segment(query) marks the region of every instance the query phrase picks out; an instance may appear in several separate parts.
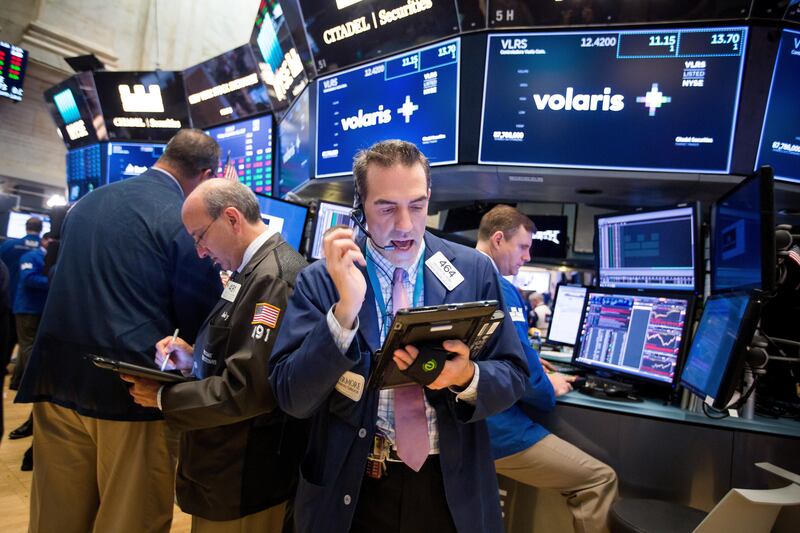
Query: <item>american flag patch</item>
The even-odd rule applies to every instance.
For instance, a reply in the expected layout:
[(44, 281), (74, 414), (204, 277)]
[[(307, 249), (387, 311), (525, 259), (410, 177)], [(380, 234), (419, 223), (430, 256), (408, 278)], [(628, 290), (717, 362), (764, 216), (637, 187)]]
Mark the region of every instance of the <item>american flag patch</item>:
[(267, 303), (256, 303), (254, 315), (251, 324), (259, 324), (264, 325), (270, 328), (275, 328), (279, 317), (280, 309)]

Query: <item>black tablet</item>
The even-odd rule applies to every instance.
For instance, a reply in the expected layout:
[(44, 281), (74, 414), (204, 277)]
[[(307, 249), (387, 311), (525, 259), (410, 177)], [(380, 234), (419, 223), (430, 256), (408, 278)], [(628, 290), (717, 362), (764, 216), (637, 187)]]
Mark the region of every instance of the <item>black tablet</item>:
[(110, 370), (120, 373), (154, 380), (164, 382), (184, 382), (191, 381), (195, 378), (186, 377), (179, 373), (163, 371), (156, 368), (145, 367), (131, 363), (111, 359), (87, 353), (87, 357), (99, 368)]
[[(409, 345), (419, 348), (427, 347), (430, 352), (438, 351), (446, 360), (446, 353), (441, 346), (444, 340), (460, 340), (470, 347), (470, 357), (475, 359), (502, 322), (505, 315), (498, 307), (500, 302), (491, 300), (402, 309), (395, 315), (388, 334), (381, 349), (376, 354), (376, 366), (370, 377), (369, 386), (376, 388), (392, 388), (416, 382), (409, 375), (399, 370), (393, 360), (393, 354), (396, 349)], [(438, 376), (444, 360), (433, 358), (422, 362), (422, 352), (418, 358), (420, 372)]]

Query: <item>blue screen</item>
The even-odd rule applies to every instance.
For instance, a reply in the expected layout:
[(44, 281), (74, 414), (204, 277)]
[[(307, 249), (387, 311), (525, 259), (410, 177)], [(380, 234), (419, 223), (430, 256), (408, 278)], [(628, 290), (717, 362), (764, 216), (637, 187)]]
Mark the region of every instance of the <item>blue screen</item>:
[(399, 139), (415, 143), (434, 165), (457, 162), (457, 151), (460, 39), (455, 39), (369, 64), (318, 80), (316, 164), (316, 177), (351, 174), (353, 158), (358, 151), (384, 139)]
[(270, 114), (256, 118), (244, 120), (230, 124), (209, 129), (205, 131), (218, 142), (221, 148), (219, 174), (222, 174), (222, 167), (229, 156), (235, 167), (240, 181), (257, 193), (271, 195), (272, 189), (272, 118)]
[(74, 202), (103, 183), (102, 168), (102, 155), (100, 143), (80, 148), (71, 149), (67, 151), (66, 160), (68, 197), (69, 202)]
[(587, 295), (586, 308), (573, 361), (598, 369), (630, 375), (656, 382), (673, 383), (682, 345), (689, 303), (688, 299), (638, 295), (597, 293), (590, 290)]
[(695, 264), (697, 240), (694, 207), (680, 207), (672, 209), (614, 216), (604, 216), (597, 219), (597, 259), (601, 287), (654, 288), (681, 290), (696, 290)]
[(715, 398), (719, 395), (723, 378), (730, 361), (736, 354), (732, 353), (750, 297), (744, 293), (737, 295), (712, 295), (706, 302), (702, 317), (694, 336), (681, 377), (681, 384), (686, 386), (699, 395)]
[(140, 144), (111, 142), (107, 147), (107, 184), (124, 179), (137, 176), (147, 170), (157, 161), (164, 151), (165, 144)]
[(760, 181), (756, 178), (751, 178), (733, 193), (716, 203), (712, 207), (711, 240), (711, 291), (738, 289), (761, 288), (762, 280), (762, 230)]
[(282, 197), (288, 192), (309, 180), (311, 176), (311, 149), (310, 145), (311, 139), (310, 106), (309, 98), (310, 90), (305, 90), (289, 110), (278, 125), (278, 142), (280, 158), (278, 168), (278, 182), (275, 196)]
[(562, 167), (727, 173), (729, 169), (747, 32), (746, 27), (648, 31), (621, 31), (574, 33), (534, 33), (491, 35), (488, 39), (479, 163)]
[(267, 225), (276, 232), (280, 232), (283, 237), (295, 250), (299, 250), (303, 235), (308, 208), (307, 207), (257, 195), (256, 197), (259, 203), (262, 218)]
[(800, 90), (800, 31), (784, 30), (777, 56), (768, 103), (763, 126), (756, 167), (767, 164), (773, 167), (775, 178), (800, 182), (800, 106), (797, 102), (797, 95)]

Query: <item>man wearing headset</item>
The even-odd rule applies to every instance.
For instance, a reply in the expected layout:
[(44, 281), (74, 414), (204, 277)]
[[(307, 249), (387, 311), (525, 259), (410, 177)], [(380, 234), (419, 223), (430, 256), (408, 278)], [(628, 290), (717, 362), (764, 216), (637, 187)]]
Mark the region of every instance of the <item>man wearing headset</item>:
[[(325, 259), (301, 272), (284, 321), (289, 325), (279, 334), (270, 364), (272, 385), (281, 408), (294, 417), (312, 418), (312, 436), (302, 466), (295, 502), (295, 526), (298, 532), (381, 531), (403, 532), (502, 531), (497, 487), (485, 418), (510, 406), (522, 393), (529, 372), (508, 317), (477, 360), (469, 359), (469, 348), (460, 341), (445, 341), (444, 346), (452, 355), (435, 381), (424, 388), (418, 385), (378, 391), (366, 387), (375, 353), (380, 347), (397, 308), (502, 298), (491, 260), (473, 250), (439, 239), (424, 231), (431, 185), (428, 160), (412, 143), (385, 140), (357, 154), (354, 164), (356, 190), (369, 234), (356, 242), (350, 229), (336, 228), (324, 237)], [(392, 355), (400, 370), (408, 369), (419, 353), (415, 346), (407, 346)]]

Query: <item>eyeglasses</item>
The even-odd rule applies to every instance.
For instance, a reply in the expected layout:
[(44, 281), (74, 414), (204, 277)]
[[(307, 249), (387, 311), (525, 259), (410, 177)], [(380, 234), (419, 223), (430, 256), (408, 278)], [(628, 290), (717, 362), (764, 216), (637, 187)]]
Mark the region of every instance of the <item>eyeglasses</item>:
[(194, 244), (195, 248), (200, 248), (203, 244), (203, 240), (206, 234), (210, 228), (219, 217), (216, 217), (205, 227), (198, 237), (194, 239)]

